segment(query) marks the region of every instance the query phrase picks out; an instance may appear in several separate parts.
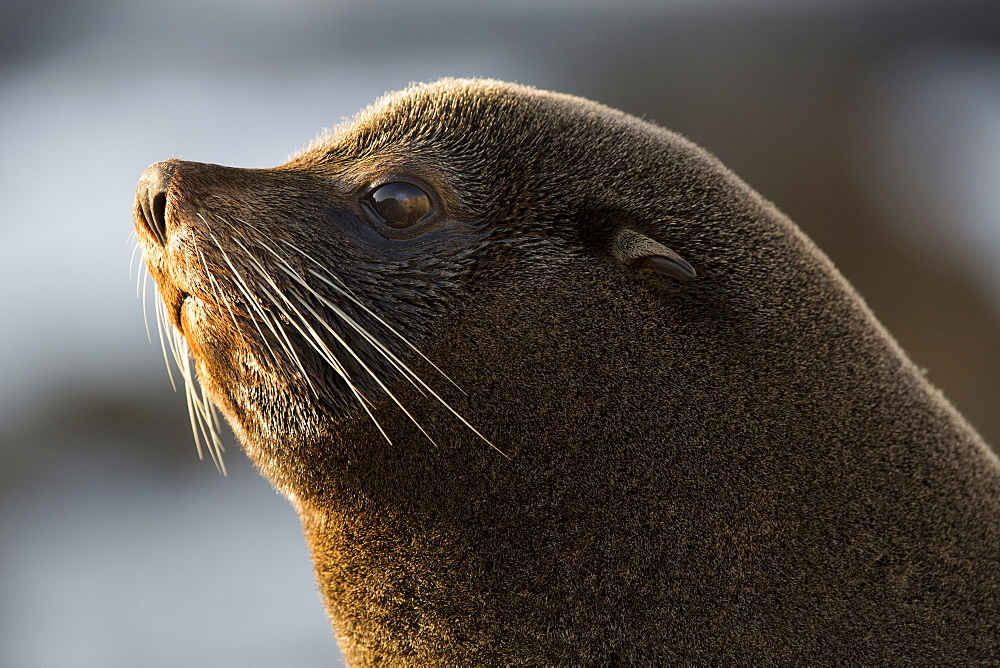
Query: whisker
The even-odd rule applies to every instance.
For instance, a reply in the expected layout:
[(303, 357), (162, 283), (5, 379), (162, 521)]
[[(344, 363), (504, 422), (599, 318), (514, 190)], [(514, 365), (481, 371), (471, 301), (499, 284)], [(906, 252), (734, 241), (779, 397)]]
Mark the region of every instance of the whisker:
[(234, 312), (228, 298), (225, 296), (209, 268), (202, 252), (195, 243), (194, 248), (198, 256), (205, 271), (205, 275), (208, 279), (211, 285), (212, 294), (216, 301), (224, 304), (227, 310), (230, 315), (235, 329), (240, 329)]
[[(287, 260), (263, 241), (255, 238), (256, 242), (272, 254), (285, 269), (289, 275), (331, 309), (344, 321), (368, 341), (424, 395), (422, 387), (427, 385), (409, 367), (402, 362), (379, 340), (370, 334), (338, 306), (326, 300), (287, 264)], [(439, 373), (464, 394), (464, 390), (460, 387), (417, 348), (381, 318), (369, 309), (351, 293), (339, 278), (332, 274), (329, 274), (342, 285), (335, 285), (321, 275), (310, 272), (342, 295), (346, 297), (383, 325), (424, 359)], [(285, 241), (292, 249), (318, 264), (316, 260), (293, 245)]]
[[(130, 257), (129, 268), (129, 276), (131, 280), (132, 274), (132, 270), (135, 263), (135, 259), (140, 247), (137, 241), (133, 247), (132, 253)], [(138, 270), (135, 275), (137, 283), (137, 292), (138, 290), (138, 285), (139, 275)]]
[(324, 297), (303, 279), (292, 271), (287, 265), (283, 265), (284, 269), (305, 289), (315, 298), (337, 315), (343, 321), (366, 340), (396, 368), (406, 378), (423, 394), (426, 383), (407, 365), (403, 362), (383, 343), (377, 338), (372, 335), (353, 318), (335, 304)]
[[(421, 395), (426, 396), (423, 385), (426, 385), (418, 375), (404, 363), (386, 346), (378, 339), (372, 335), (337, 305), (323, 297), (288, 265), (284, 261), (279, 261), (279, 266), (294, 280), (318, 301), (328, 308), (344, 322), (355, 331), (379, 353), (416, 388)], [(340, 340), (340, 335), (318, 314), (313, 311), (316, 318)], [(341, 341), (345, 348), (349, 348), (346, 342)]]
[[(238, 284), (237, 286), (248, 300), (249, 305), (257, 310), (262, 320), (283, 346), (289, 356), (295, 359), (294, 354), (284, 342), (288, 339), (284, 334), (283, 328), (280, 337), (274, 326), (280, 328), (280, 324), (276, 322), (272, 324), (263, 311), (243, 287)], [(260, 340), (267, 350), (271, 357), (275, 362), (280, 359), (261, 329), (256, 318), (248, 315), (247, 318), (258, 332)], [(234, 326), (239, 330), (239, 325), (235, 318), (235, 314), (229, 299), (223, 295), (220, 286), (219, 293), (223, 298), (234, 322)], [(202, 261), (205, 266), (206, 273), (213, 285), (219, 286), (206, 266), (202, 255)], [(242, 278), (229, 261), (225, 258), (236, 278), (241, 281)], [(226, 255), (219, 245), (218, 240), (212, 237), (221, 254)]]
[[(284, 258), (260, 239), (254, 240), (278, 259), (278, 263), (287, 274), (360, 334), (416, 387), (426, 389), (435, 399), (481, 439), (505, 457), (509, 457), (472, 425), (413, 371), (341, 309), (318, 293), (288, 265)], [(357, 361), (432, 443), (436, 443), (413, 416), (375, 374), (363, 362), (352, 349), (326, 321), (300, 298), (300, 301), (313, 315)], [(233, 237), (233, 242), (239, 245), (272, 285), (272, 289), (281, 295), (280, 290), (249, 250), (237, 239)], [(350, 298), (388, 328), (392, 330), (384, 321), (340, 287), (331, 283), (322, 276), (316, 275), (339, 293)], [(417, 352), (440, 373), (457, 387), (455, 383), (404, 337), (396, 333), (398, 337)], [(309, 259), (318, 264), (310, 255), (301, 253)]]
[[(343, 285), (343, 281), (308, 253), (287, 241), (281, 240), (294, 251), (305, 257), (322, 270), (323, 274), (311, 269), (310, 274), (345, 296), (379, 323), (432, 366), (441, 375), (460, 391), (465, 394), (463, 389), (411, 342), (377, 314), (370, 309), (351, 292), (349, 288)], [(327, 276), (338, 282), (339, 286), (329, 280)]]
[[(411, 376), (442, 405), (478, 436), (488, 444), (506, 457), (507, 455), (476, 429), (459, 413), (439, 395), (424, 381), (397, 358), (380, 342), (376, 341), (351, 318), (338, 307), (317, 292), (289, 268), (286, 264), (282, 263), (288, 273), (315, 296), (319, 300), (376, 345), (377, 349), (401, 371), (405, 371), (404, 377)], [(327, 325), (321, 317), (313, 312), (317, 319)], [(398, 362), (398, 367), (394, 362)]]
[[(141, 278), (141, 304), (145, 329), (148, 341), (152, 344), (152, 340), (149, 327), (147, 301), (148, 285), (148, 279), (149, 275), (146, 271)], [(139, 278), (137, 274), (137, 290), (139, 285)]]
[(197, 382), (192, 360), (187, 342), (179, 330), (173, 327), (170, 331), (171, 347), (181, 375), (184, 381), (185, 393), (192, 429), (199, 458), (204, 459), (203, 443), (218, 471), (223, 475), (228, 475), (222, 456), (224, 449), (218, 433), (218, 421), (213, 403), (201, 384)]
[[(298, 310), (279, 292), (278, 294), (287, 302), (289, 306), (296, 314), (301, 325), (279, 304), (275, 301), (275, 306), (280, 309), (292, 325), (310, 345), (334, 370), (340, 376), (388, 443), (393, 444), (389, 437), (373, 414), (371, 409), (372, 403), (361, 393), (342, 364), (336, 357), (317, 333), (306, 323), (304, 318)], [(310, 330), (308, 335), (302, 327)]]
[[(234, 265), (218, 240), (213, 233), (209, 232), (217, 248), (231, 271), (237, 287), (245, 296), (250, 307), (255, 308), (260, 315), (263, 322), (278, 339), (282, 347), (299, 369), (308, 385), (315, 396), (319, 396), (318, 391), (298, 356), (293, 349), (291, 343), (279, 322), (270, 319), (254, 297), (248, 284)], [(264, 336), (258, 326), (258, 331)]]
[[(286, 327), (291, 327), (343, 382), (387, 442), (393, 444), (391, 439), (374, 414), (375, 404), (365, 396), (340, 357), (332, 350), (328, 341), (335, 341), (350, 357), (354, 364), (376, 384), (434, 446), (438, 444), (380, 377), (317, 308), (327, 309), (422, 394), (431, 396), (481, 439), (506, 458), (510, 458), (453, 408), (383, 342), (337, 304), (316, 290), (288, 261), (288, 256), (277, 251), (257, 236), (264, 236), (256, 226), (241, 219), (235, 219), (256, 234), (242, 235), (236, 225), (230, 225), (229, 243), (235, 244), (246, 256), (239, 259), (250, 275), (245, 276), (214, 233), (204, 215), (198, 213), (208, 237), (231, 273), (232, 284), (245, 301), (251, 315), (241, 312), (257, 331), (262, 344), (275, 362), (281, 359), (264, 331), (269, 331), (286, 357), (294, 363), (312, 394), (319, 398), (319, 389), (295, 349)], [(197, 379), (197, 366), (184, 335), (172, 322), (163, 298), (154, 290), (157, 306), (154, 310), (161, 347), (172, 385), (177, 390), (169, 358), (173, 357), (183, 381), (191, 426), (199, 458), (204, 458), (205, 448), (221, 474), (226, 475), (217, 409), (204, 384)], [(312, 256), (288, 241), (281, 242), (316, 267), (305, 269), (308, 274), (354, 305), (418, 355), (460, 391), (464, 391), (411, 342), (361, 301), (342, 280)], [(209, 266), (205, 255), (195, 243), (194, 249), (206, 277), (211, 295), (219, 306), (227, 311), (236, 330), (241, 326), (233, 303)], [(289, 278), (300, 289), (287, 291), (279, 285), (276, 277), (247, 245), (251, 243), (269, 253), (276, 261), (274, 266)], [(140, 289), (145, 309), (147, 271)], [(322, 307), (314, 307), (311, 299)]]
[[(385, 439), (391, 444), (391, 440), (369, 408), (369, 402), (355, 385), (343, 365), (301, 314), (284, 294), (264, 268), (249, 251), (238, 239), (233, 238), (233, 242), (239, 245), (247, 255), (247, 259), (254, 263), (261, 277), (270, 284), (271, 292), (265, 292), (276, 306), (310, 345), (334, 370), (345, 382), (352, 393), (359, 401), (364, 409)], [(273, 299), (274, 294), (279, 296), (295, 314), (296, 318), (291, 314), (279, 303)], [(379, 383), (378, 379), (358, 357), (358, 362)]]
[[(166, 306), (161, 297), (158, 293), (154, 293), (155, 304), (154, 307), (154, 313), (156, 318), (157, 328), (160, 344), (172, 389), (176, 392), (177, 386), (173, 376), (172, 367), (167, 351), (167, 344), (165, 341), (164, 328), (167, 317)], [(177, 352), (173, 350), (172, 340), (171, 343), (171, 350), (176, 361), (177, 356)], [(170, 339), (168, 334), (167, 339)]]
[(216, 443), (217, 435), (208, 428), (206, 424), (205, 407), (197, 393), (192, 369), (189, 349), (186, 341), (181, 334), (174, 326), (168, 332), (171, 350), (184, 384), (186, 405), (188, 410), (190, 423), (199, 459), (204, 459), (204, 450), (208, 449), (211, 457), (218, 470), (225, 474), (224, 464), (216, 457)]
[[(437, 443), (433, 439), (377, 375), (361, 358), (330, 324), (306, 302), (300, 296), (296, 295), (301, 305), (309, 311), (317, 322), (324, 326), (334, 338), (357, 362), (362, 368), (409, 418), (426, 437), (437, 447)], [(322, 348), (321, 354), (333, 364), (335, 357), (319, 336), (308, 323), (301, 313), (281, 292), (270, 277), (265, 275), (266, 280), (270, 281), (278, 294), (285, 299), (289, 307), (295, 311), (303, 325), (307, 327), (312, 335), (312, 340)], [(232, 239), (241, 247), (264, 274), (264, 269), (238, 239)], [(282, 262), (283, 267), (293, 278), (302, 281), (295, 273)], [(348, 381), (346, 371), (341, 372), (342, 365), (337, 361), (338, 372)], [(354, 389), (355, 395), (360, 394)]]

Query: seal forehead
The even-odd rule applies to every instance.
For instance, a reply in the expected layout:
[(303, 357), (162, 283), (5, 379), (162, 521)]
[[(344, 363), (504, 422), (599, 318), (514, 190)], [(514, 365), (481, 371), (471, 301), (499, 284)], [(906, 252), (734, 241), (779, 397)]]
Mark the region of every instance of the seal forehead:
[(629, 172), (624, 182), (633, 185), (636, 168), (664, 164), (664, 150), (690, 155), (703, 153), (675, 134), (598, 103), (574, 96), (488, 79), (447, 79), (428, 84), (419, 84), (380, 99), (331, 136), (324, 148), (348, 152), (356, 158), (392, 150), (437, 150), (434, 159), (446, 162), (456, 156), (476, 155), (507, 172), (503, 165), (516, 161), (523, 164), (522, 172), (532, 172), (536, 179), (571, 172), (577, 174), (576, 183), (583, 183), (592, 171), (604, 178), (617, 166)]
[(483, 79), (447, 79), (429, 84), (417, 84), (399, 92), (388, 94), (357, 114), (352, 120), (335, 128), (322, 136), (304, 152), (303, 156), (332, 152), (352, 160), (404, 146), (411, 150), (447, 141), (444, 152), (452, 155), (455, 148), (476, 147), (482, 149), (504, 146), (503, 137), (532, 145), (540, 136), (555, 138), (560, 135), (552, 133), (552, 114), (550, 109), (543, 123), (537, 125), (534, 119), (542, 108), (555, 104), (560, 96), (524, 86)]

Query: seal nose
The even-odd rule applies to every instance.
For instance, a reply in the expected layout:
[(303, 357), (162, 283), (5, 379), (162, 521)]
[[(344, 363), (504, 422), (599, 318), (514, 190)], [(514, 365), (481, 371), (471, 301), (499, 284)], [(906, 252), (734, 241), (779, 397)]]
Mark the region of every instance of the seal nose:
[(137, 188), (136, 197), (141, 213), (141, 221), (146, 229), (162, 246), (166, 244), (166, 238), (167, 228), (165, 214), (167, 194), (177, 166), (174, 162), (159, 162), (148, 167), (141, 176)]

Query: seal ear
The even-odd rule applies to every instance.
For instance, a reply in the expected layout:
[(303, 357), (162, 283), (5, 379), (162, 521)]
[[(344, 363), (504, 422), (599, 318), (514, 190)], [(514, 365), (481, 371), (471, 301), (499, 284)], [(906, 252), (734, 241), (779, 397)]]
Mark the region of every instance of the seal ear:
[(695, 269), (680, 255), (662, 244), (638, 232), (622, 228), (612, 237), (610, 250), (614, 257), (627, 267), (641, 271), (648, 271), (674, 278), (687, 280), (697, 276)]

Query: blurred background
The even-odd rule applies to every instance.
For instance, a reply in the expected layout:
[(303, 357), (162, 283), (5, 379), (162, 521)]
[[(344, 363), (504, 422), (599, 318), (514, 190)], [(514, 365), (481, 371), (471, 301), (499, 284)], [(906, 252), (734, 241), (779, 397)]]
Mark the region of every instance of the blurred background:
[(677, 130), (707, 148), (792, 217), (829, 254), (919, 365), (993, 445), (1000, 443), (1000, 11), (992, 0), (939, 2), (735, 0), (577, 2), (542, 0), (481, 4), (439, 1), (394, 5), (356, 0), (184, 0), (2, 0), (0, 9), (0, 283), (6, 287), (0, 346), (0, 666), (330, 666), (340, 659), (313, 581), (306, 547), (294, 513), (232, 446), (225, 478), (195, 456), (183, 395), (171, 391), (158, 345), (148, 343), (136, 290), (136, 262), (130, 274), (132, 199), (137, 178), (148, 164), (172, 157), (251, 168), (278, 165), (316, 136), (388, 90), (444, 76), (490, 76), (583, 95)]

